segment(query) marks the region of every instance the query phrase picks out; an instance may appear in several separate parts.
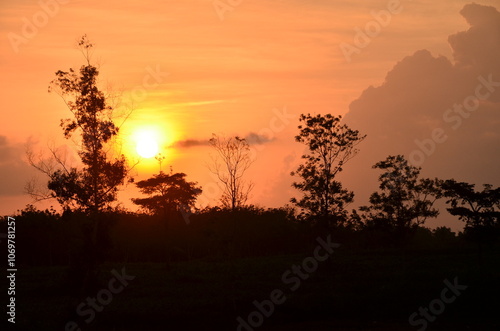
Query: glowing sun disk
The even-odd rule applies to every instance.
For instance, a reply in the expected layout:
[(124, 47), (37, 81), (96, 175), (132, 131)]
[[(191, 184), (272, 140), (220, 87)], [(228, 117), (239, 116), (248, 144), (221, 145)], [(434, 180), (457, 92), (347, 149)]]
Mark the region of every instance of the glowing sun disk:
[(152, 132), (145, 131), (137, 134), (136, 139), (136, 150), (139, 155), (144, 158), (150, 158), (158, 154), (159, 148), (158, 144), (158, 140)]

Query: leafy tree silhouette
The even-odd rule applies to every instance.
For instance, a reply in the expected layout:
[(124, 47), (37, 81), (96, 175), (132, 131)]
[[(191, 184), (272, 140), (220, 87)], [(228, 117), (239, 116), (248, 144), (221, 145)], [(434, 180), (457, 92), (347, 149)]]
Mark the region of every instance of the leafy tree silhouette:
[(498, 238), (500, 231), (500, 187), (494, 188), (489, 184), (485, 184), (482, 191), (477, 191), (474, 189), (475, 185), (464, 182), (459, 182), (452, 179), (443, 182), (442, 187), (445, 197), (448, 198), (447, 203), (450, 207), (446, 209), (451, 215), (458, 216), (460, 220), (465, 222), (464, 234), (473, 241), (477, 242), (481, 251), (483, 242), (491, 242)]
[(116, 157), (110, 156), (109, 146), (119, 130), (112, 120), (113, 108), (108, 104), (105, 94), (97, 87), (98, 68), (91, 63), (91, 55), (93, 46), (84, 34), (78, 44), (83, 54), (86, 62), (78, 72), (71, 68), (67, 71), (60, 70), (55, 73), (56, 77), (49, 86), (49, 92), (53, 91), (59, 94), (74, 117), (62, 120), (60, 125), (66, 139), (74, 138), (79, 146), (78, 155), (81, 160), (82, 168), (68, 166), (55, 152), (51, 151), (56, 160), (57, 169), (46, 164), (35, 164), (32, 157), (29, 162), (38, 169), (49, 176), (48, 187), (50, 191), (50, 197), (57, 199), (65, 213), (81, 224), (84, 237), (84, 244), (82, 264), (78, 269), (83, 269), (82, 291), (86, 291), (96, 275), (96, 266), (99, 260), (104, 254), (101, 242), (109, 225), (103, 223), (106, 219), (104, 213), (112, 210), (112, 202), (116, 201), (118, 189), (123, 183), (128, 173), (126, 159), (122, 154)]
[(151, 178), (137, 182), (136, 185), (143, 194), (150, 195), (146, 198), (134, 198), (131, 200), (151, 214), (160, 215), (167, 217), (173, 212), (178, 212), (189, 209), (194, 208), (194, 204), (197, 198), (202, 192), (201, 188), (196, 186), (197, 182), (190, 182), (186, 181), (186, 173), (175, 173), (171, 170), (170, 174), (167, 174), (162, 171), (158, 174), (153, 175)]
[(379, 177), (379, 187), (382, 192), (375, 192), (371, 195), (369, 200), (372, 205), (359, 207), (364, 212), (363, 216), (366, 227), (383, 229), (394, 232), (398, 240), (405, 240), (411, 229), (415, 228), (424, 223), (427, 218), (432, 217), (437, 217), (439, 211), (432, 206), (436, 200), (441, 197), (440, 180), (436, 179), (419, 178), (421, 168), (410, 165), (403, 155), (398, 155), (394, 156), (389, 156), (383, 161), (376, 163), (372, 168), (386, 170)]
[(196, 199), (202, 192), (201, 187), (197, 187), (197, 182), (189, 182), (185, 180), (186, 173), (173, 173), (172, 168), (168, 175), (162, 171), (148, 179), (137, 182), (136, 185), (143, 194), (150, 195), (146, 198), (133, 198), (132, 202), (140, 206), (150, 214), (162, 217), (165, 227), (165, 234), (164, 247), (165, 251), (166, 267), (170, 269), (170, 260), (171, 250), (169, 236), (172, 221), (183, 218), (194, 206)]
[(308, 148), (308, 154), (301, 156), (306, 161), (299, 166), (297, 170), (291, 173), (292, 177), (297, 174), (302, 180), (291, 185), (304, 193), (302, 199), (292, 198), (291, 202), (302, 209), (298, 217), (316, 222), (320, 226), (328, 228), (345, 223), (347, 216), (345, 205), (353, 201), (354, 193), (343, 188), (341, 183), (335, 179), (336, 175), (343, 170), (346, 163), (358, 153), (356, 146), (367, 136), (361, 136), (357, 130), (352, 130), (346, 125), (341, 125), (341, 116), (336, 117), (330, 114), (313, 116), (309, 114), (302, 114), (299, 120), (305, 124), (299, 125), (300, 133), (295, 137), (296, 141), (305, 144)]

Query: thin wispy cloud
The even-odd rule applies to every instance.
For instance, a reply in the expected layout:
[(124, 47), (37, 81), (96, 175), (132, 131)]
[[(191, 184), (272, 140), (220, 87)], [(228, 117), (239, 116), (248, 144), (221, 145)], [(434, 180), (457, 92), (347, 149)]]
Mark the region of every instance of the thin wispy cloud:
[[(205, 139), (188, 139), (177, 141), (170, 146), (170, 148), (188, 148), (204, 146), (210, 146), (209, 142), (210, 138)], [(264, 144), (269, 143), (275, 140), (274, 136), (271, 140), (269, 137), (252, 132), (250, 132), (243, 137), (248, 143), (250, 145), (260, 145)]]

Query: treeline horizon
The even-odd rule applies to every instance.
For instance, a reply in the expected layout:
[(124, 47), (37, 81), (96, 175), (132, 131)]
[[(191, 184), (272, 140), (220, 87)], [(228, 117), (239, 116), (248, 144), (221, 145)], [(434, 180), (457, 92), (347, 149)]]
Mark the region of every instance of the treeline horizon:
[[(500, 232), (500, 188), (487, 184), (477, 191), (474, 184), (447, 179), (420, 177), (420, 169), (402, 155), (389, 155), (372, 166), (379, 171), (377, 191), (371, 194), (368, 205), (348, 210), (356, 195), (338, 180), (338, 176), (358, 153), (366, 136), (343, 122), (342, 117), (329, 114), (301, 114), (295, 141), (305, 146), (302, 162), (291, 174), (295, 180), (292, 185), (297, 191), (286, 207), (266, 209), (250, 205), (248, 199), (254, 185), (246, 176), (253, 162), (248, 141), (238, 136), (222, 137), (214, 134), (208, 142), (215, 155), (209, 169), (217, 178), (222, 192), (218, 206), (200, 210), (194, 207), (204, 189), (182, 172), (160, 172), (134, 184), (144, 196), (131, 199), (144, 213), (128, 212), (119, 208), (118, 193), (125, 183), (134, 181), (127, 157), (110, 152), (121, 128), (114, 123), (113, 107), (98, 85), (99, 69), (90, 61), (94, 45), (83, 35), (78, 44), (86, 61), (79, 70), (57, 71), (48, 89), (62, 97), (71, 115), (59, 123), (64, 137), (74, 142), (80, 162), (78, 166), (69, 165), (56, 149), (50, 149), (52, 159), (37, 158), (34, 153), (27, 153), (29, 163), (47, 177), (46, 187), (41, 190), (28, 182), (27, 191), (35, 200), (56, 199), (63, 212), (48, 209), (41, 211), (30, 205), (16, 215), (17, 251), (19, 264), (70, 265), (70, 278), (81, 296), (93, 290), (101, 264), (108, 261), (124, 262), (163, 262), (169, 269), (172, 262), (202, 258), (217, 258), (230, 259), (244, 257), (291, 254), (307, 254), (317, 238), (330, 236), (346, 247), (363, 250), (386, 249), (452, 249), (473, 243), (480, 253), (485, 245), (497, 244)], [(438, 217), (435, 201), (445, 199), (448, 212), (465, 224), (464, 231), (457, 236), (448, 228), (442, 227), (432, 231), (423, 227), (426, 220)], [(159, 153), (156, 157), (161, 166), (164, 159)]]
[[(318, 238), (331, 235), (333, 240), (342, 245), (340, 249), (356, 252), (466, 251), (474, 251), (480, 254), (483, 247), (499, 245), (498, 232), (487, 240), (478, 241), (477, 234), (471, 230), (455, 233), (448, 227), (438, 227), (432, 230), (423, 226), (417, 226), (407, 231), (364, 225), (340, 227), (326, 231), (298, 218), (290, 207), (264, 209), (252, 205), (232, 210), (216, 207), (206, 208), (190, 215), (188, 224), (180, 211), (167, 219), (161, 216), (125, 211), (112, 211), (105, 213), (106, 222), (100, 230), (97, 245), (101, 253), (98, 263), (164, 263), (168, 266), (173, 262), (206, 259), (220, 260), (278, 255), (308, 254)], [(30, 205), (13, 216), (16, 220), (17, 242), (16, 249), (19, 265), (36, 266), (78, 266), (89, 252), (86, 236), (89, 229), (85, 214), (68, 211), (59, 213), (51, 209), (39, 210)], [(1, 222), (2, 232), (6, 230), (7, 222)]]

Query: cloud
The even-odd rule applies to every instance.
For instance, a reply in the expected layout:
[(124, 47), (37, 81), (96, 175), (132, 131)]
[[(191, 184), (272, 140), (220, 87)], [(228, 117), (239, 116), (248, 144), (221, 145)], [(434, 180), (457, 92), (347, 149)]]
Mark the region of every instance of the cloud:
[(2, 185), (0, 187), (0, 196), (15, 195), (23, 194), (25, 185), (31, 178), (34, 171), (23, 159), (24, 153), (24, 148), (22, 144), (17, 144), (9, 142), (6, 136), (0, 136), (0, 176)]
[(175, 142), (171, 145), (171, 147), (180, 148), (188, 148), (202, 146), (209, 146), (209, 139), (204, 140), (190, 139), (185, 139), (187, 140), (182, 140)]
[(8, 145), (6, 136), (0, 136), (0, 163), (7, 162), (12, 155), (12, 147)]
[(471, 26), (467, 31), (460, 32), (450, 36), (448, 40), (453, 50), (454, 59), (458, 67), (498, 72), (500, 69), (500, 12), (493, 7), (474, 4), (468, 4), (460, 12), (462, 15)]
[[(434, 56), (427, 50), (420, 50), (398, 62), (387, 74), (383, 83), (379, 86), (367, 88), (358, 99), (351, 103), (344, 120), (353, 128), (368, 136), (360, 146), (360, 153), (345, 169), (344, 177), (351, 185), (345, 184), (357, 193), (358, 203), (365, 204), (370, 193), (377, 189), (376, 180), (378, 173), (370, 166), (392, 154), (403, 154), (414, 163), (421, 166), (423, 175), (431, 177), (453, 178), (478, 184), (489, 183), (500, 186), (500, 149), (500, 50), (500, 13), (495, 8), (476, 4), (468, 4), (460, 12), (470, 25), (468, 30), (451, 35), (448, 40), (453, 52), (453, 60), (440, 56)], [(485, 98), (478, 98), (478, 93)]]
[(274, 137), (270, 138), (264, 135), (260, 135), (256, 133), (252, 132), (251, 132), (245, 136), (246, 141), (251, 145), (260, 145), (274, 141), (275, 139)]
[[(191, 139), (181, 140), (174, 143), (169, 147), (180, 148), (187, 148), (203, 146), (210, 146), (208, 137), (207, 139)], [(275, 140), (275, 138), (270, 138), (264, 135), (260, 135), (253, 132), (249, 132), (244, 138), (248, 143), (250, 145), (260, 145), (271, 142)]]

